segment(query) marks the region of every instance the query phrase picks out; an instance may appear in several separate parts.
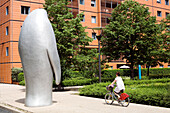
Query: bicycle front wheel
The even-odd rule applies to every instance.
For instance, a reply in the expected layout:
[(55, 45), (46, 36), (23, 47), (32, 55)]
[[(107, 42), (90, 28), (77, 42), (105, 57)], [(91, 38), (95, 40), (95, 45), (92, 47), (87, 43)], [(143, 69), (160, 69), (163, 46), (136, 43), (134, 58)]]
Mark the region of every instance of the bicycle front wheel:
[(127, 98), (126, 99), (121, 101), (120, 104), (125, 107), (127, 107), (129, 105), (130, 101), (129, 97)]
[(114, 102), (113, 95), (111, 93), (107, 93), (105, 96), (105, 102), (108, 104), (112, 104)]

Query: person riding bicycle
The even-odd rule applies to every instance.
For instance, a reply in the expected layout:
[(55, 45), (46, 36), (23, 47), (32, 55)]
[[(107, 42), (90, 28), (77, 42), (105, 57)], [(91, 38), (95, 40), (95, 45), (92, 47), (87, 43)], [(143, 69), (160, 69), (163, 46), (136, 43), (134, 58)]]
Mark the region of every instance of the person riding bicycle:
[(116, 88), (114, 90), (115, 95), (118, 97), (119, 100), (120, 96), (119, 94), (124, 92), (125, 88), (124, 83), (121, 77), (120, 76), (120, 72), (118, 72), (117, 71), (116, 76), (115, 80), (108, 86), (114, 87), (114, 83), (116, 82)]

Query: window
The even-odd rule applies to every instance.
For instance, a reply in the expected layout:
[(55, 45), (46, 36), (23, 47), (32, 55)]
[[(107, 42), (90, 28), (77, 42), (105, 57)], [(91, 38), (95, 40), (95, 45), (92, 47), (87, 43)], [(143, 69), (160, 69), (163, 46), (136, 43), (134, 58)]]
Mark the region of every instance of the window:
[(6, 35), (10, 34), (9, 33), (9, 31), (7, 30), (9, 30), (7, 26), (6, 28)]
[(84, 0), (80, 0), (80, 4), (83, 5), (84, 5)]
[(111, 2), (107, 2), (106, 5), (107, 8), (111, 8)]
[(81, 16), (83, 17), (82, 22), (85, 22), (85, 15)]
[(9, 56), (9, 50), (7, 46), (6, 49), (6, 56)]
[(114, 3), (113, 2), (111, 7), (114, 8), (118, 7), (116, 6), (118, 5)]
[(149, 0), (144, 0), (147, 1)]
[(168, 65), (168, 68), (170, 68), (170, 65)]
[(165, 5), (169, 5), (169, 0), (165, 0)]
[(157, 11), (157, 16), (162, 17), (162, 12), (161, 11)]
[(10, 14), (9, 13), (9, 10), (7, 5), (6, 10), (6, 15)]
[(92, 23), (96, 23), (96, 16), (93, 16), (91, 17)]
[(25, 6), (21, 6), (21, 14), (29, 14), (30, 12), (30, 7)]
[(95, 40), (97, 40), (96, 35), (96, 33), (92, 33), (92, 38)]
[(161, 3), (161, 0), (157, 0), (157, 3)]
[(96, 0), (91, 0), (91, 5), (92, 7), (96, 7)]
[(166, 12), (166, 19), (167, 17), (167, 16), (170, 14)]

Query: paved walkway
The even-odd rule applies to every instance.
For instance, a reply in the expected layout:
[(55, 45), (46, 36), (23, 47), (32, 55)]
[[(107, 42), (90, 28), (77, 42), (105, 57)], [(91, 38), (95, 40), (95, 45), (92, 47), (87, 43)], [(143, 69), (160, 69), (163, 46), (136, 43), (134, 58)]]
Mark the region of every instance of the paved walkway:
[(4, 107), (13, 110), (17, 113), (43, 113), (170, 113), (170, 108), (157, 107), (145, 105), (136, 104), (130, 103), (131, 104), (127, 107), (123, 107), (119, 106), (117, 102), (114, 102), (113, 105), (106, 105), (104, 99), (100, 99), (94, 98), (89, 97), (79, 96), (77, 91), (60, 91), (53, 92), (53, 103), (51, 106), (41, 107), (28, 107), (24, 106), (25, 91), (25, 87), (24, 86), (14, 85), (4, 84), (0, 84), (0, 113), (2, 111), (1, 108), (2, 107)]

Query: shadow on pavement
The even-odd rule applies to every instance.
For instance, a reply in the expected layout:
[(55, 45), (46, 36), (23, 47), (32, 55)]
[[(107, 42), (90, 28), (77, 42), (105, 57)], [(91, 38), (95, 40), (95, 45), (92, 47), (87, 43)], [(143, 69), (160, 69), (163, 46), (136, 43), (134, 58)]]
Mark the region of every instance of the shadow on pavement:
[[(25, 104), (25, 98), (23, 98), (21, 99), (16, 100), (14, 101), (22, 104)], [(57, 101), (53, 101), (53, 103), (57, 103)]]
[[(112, 103), (111, 106), (116, 106), (123, 107), (121, 105), (114, 103)], [(111, 104), (102, 103), (105, 105), (109, 105)]]
[(14, 101), (20, 103), (24, 104), (25, 102), (25, 98), (16, 100)]
[(26, 91), (25, 87), (24, 89), (19, 89), (23, 92), (27, 92)]

